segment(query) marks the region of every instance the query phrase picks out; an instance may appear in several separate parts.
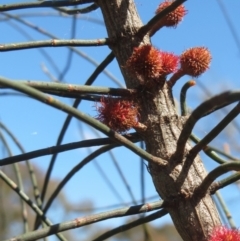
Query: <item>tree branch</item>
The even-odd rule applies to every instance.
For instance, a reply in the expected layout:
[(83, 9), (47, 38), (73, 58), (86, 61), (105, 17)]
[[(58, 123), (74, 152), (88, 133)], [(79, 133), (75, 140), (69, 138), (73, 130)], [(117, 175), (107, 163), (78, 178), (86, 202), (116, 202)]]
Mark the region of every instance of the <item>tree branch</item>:
[(209, 173), (202, 182), (199, 186), (194, 193), (194, 195), (198, 198), (200, 198), (206, 194), (209, 188), (214, 181), (216, 179), (220, 176), (228, 172), (229, 171), (235, 170), (236, 171), (240, 171), (240, 162), (229, 162), (219, 166)]
[(18, 43), (2, 44), (0, 46), (0, 52), (28, 49), (46, 47), (55, 47), (74, 46), (80, 47), (83, 46), (87, 47), (86, 46), (90, 47), (95, 46), (104, 46), (109, 44), (110, 40), (106, 38), (104, 39), (82, 40), (72, 39), (66, 39), (68, 40), (60, 39), (42, 40), (36, 41), (22, 42)]
[[(50, 226), (52, 227), (47, 227), (42, 229), (30, 232), (22, 235), (16, 236), (13, 238), (4, 241), (30, 241), (39, 239), (53, 234), (71, 229), (73, 229), (88, 225), (93, 223), (112, 218), (121, 217), (131, 215), (148, 212), (151, 211), (159, 209), (163, 207), (163, 201), (158, 201), (156, 202), (150, 203), (142, 205), (140, 205), (124, 208), (117, 209), (110, 211), (104, 212), (97, 214), (90, 215), (83, 217), (74, 219), (74, 220), (61, 223)], [(166, 211), (163, 213), (166, 214)]]
[(5, 85), (9, 87), (29, 95), (35, 99), (39, 100), (39, 101), (51, 106), (65, 112), (86, 123), (100, 131), (111, 138), (115, 141), (123, 145), (145, 159), (150, 162), (155, 162), (162, 166), (166, 166), (166, 161), (150, 154), (144, 150), (135, 145), (130, 141), (121, 135), (113, 131), (108, 127), (95, 119), (91, 117), (86, 115), (78, 110), (59, 101), (51, 97), (44, 94), (33, 88), (19, 83), (13, 82), (11, 80), (1, 77), (0, 78), (0, 84)]
[[(11, 80), (14, 82), (24, 84), (26, 85), (34, 88), (45, 93), (56, 94), (64, 97), (66, 93), (67, 94), (73, 94), (77, 95), (86, 94), (98, 94), (116, 96), (124, 96), (129, 97), (133, 95), (138, 93), (137, 90), (133, 89), (114, 88), (102, 87), (98, 86), (78, 85), (69, 84), (65, 83), (55, 82), (33, 81), (32, 81)], [(0, 84), (0, 89), (2, 88), (3, 89), (7, 87), (5, 86), (1, 86)]]
[(45, 1), (29, 2), (17, 3), (0, 5), (0, 12), (23, 9), (34, 8), (53, 7), (69, 6), (73, 6), (81, 4), (91, 3), (95, 1), (93, 0), (78, 0), (72, 1), (66, 0), (63, 0), (59, 1)]

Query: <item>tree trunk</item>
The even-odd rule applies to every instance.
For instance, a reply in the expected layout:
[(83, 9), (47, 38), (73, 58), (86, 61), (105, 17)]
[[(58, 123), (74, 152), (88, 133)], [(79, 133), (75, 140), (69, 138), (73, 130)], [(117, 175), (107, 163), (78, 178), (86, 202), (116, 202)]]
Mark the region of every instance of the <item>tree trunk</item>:
[[(218, 213), (210, 195), (207, 194), (202, 198), (198, 200), (191, 198), (191, 194), (202, 181), (206, 175), (206, 171), (198, 155), (190, 166), (186, 161), (185, 158), (191, 147), (188, 142), (185, 148), (184, 155), (176, 155), (176, 151), (177, 141), (185, 122), (186, 117), (178, 116), (175, 108), (171, 90), (166, 83), (158, 92), (153, 94), (142, 92), (140, 101), (141, 107), (141, 122), (147, 126), (147, 130), (140, 135), (143, 135), (147, 151), (153, 155), (168, 161), (168, 165), (164, 168), (156, 163), (149, 163), (149, 169), (156, 189), (160, 196), (168, 203), (167, 208), (178, 231), (184, 241), (206, 241), (214, 226), (220, 225), (220, 219)], [(137, 33), (143, 25), (139, 17), (133, 0), (98, 0), (97, 3), (100, 7), (102, 11), (107, 29), (109, 38), (114, 41), (110, 47), (113, 51), (120, 67), (128, 88), (134, 88), (139, 85), (138, 81), (128, 74), (126, 67), (126, 62), (131, 55), (134, 47), (144, 44), (149, 44), (150, 40), (147, 35), (142, 40)]]

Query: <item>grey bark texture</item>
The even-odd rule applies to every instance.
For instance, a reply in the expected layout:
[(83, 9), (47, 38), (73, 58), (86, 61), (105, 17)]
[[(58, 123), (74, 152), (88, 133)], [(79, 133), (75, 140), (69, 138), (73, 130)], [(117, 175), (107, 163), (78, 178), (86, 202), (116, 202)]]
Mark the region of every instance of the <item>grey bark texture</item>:
[[(171, 91), (166, 82), (159, 91), (153, 94), (145, 92), (142, 93), (140, 98), (141, 114), (141, 122), (147, 126), (147, 130), (141, 133), (144, 139), (146, 146), (146, 150), (153, 155), (161, 158), (167, 160), (168, 164), (164, 167), (153, 162), (149, 164), (149, 170), (156, 189), (162, 199), (169, 203), (166, 207), (170, 214), (176, 228), (184, 241), (206, 241), (214, 226), (221, 225), (219, 216), (210, 194), (207, 194), (203, 197), (197, 198), (192, 198), (192, 193), (200, 184), (206, 175), (206, 171), (198, 155), (193, 162), (189, 161), (186, 157), (191, 147), (188, 142), (183, 153), (176, 153), (177, 141), (187, 117), (182, 117), (177, 114)], [(142, 39), (138, 34), (139, 29), (143, 26), (138, 14), (133, 0), (98, 0), (97, 3), (101, 8), (104, 18), (109, 37), (113, 42), (111, 46), (120, 67), (128, 88), (134, 88), (139, 85), (138, 80), (133, 78), (127, 71), (126, 67), (126, 62), (133, 52), (133, 48), (143, 44), (150, 44), (149, 36), (146, 36)]]

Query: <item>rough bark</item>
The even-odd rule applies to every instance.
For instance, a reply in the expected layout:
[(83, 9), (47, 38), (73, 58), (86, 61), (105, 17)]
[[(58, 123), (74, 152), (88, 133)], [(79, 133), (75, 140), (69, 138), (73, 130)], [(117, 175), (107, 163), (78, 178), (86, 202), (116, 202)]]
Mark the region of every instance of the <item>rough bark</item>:
[[(191, 198), (193, 192), (199, 185), (207, 174), (202, 162), (198, 155), (195, 159), (192, 164), (187, 161), (186, 157), (191, 147), (188, 142), (185, 148), (184, 153), (176, 154), (177, 141), (185, 122), (185, 117), (178, 116), (175, 108), (171, 90), (166, 83), (157, 93), (151, 93), (145, 92), (141, 93), (141, 98), (140, 102), (141, 108), (141, 121), (147, 126), (147, 130), (142, 134), (146, 144), (146, 148), (149, 153), (168, 161), (168, 165), (164, 168), (156, 163), (149, 163), (149, 169), (156, 189), (160, 196), (169, 204), (167, 208), (178, 231), (184, 241), (205, 241), (213, 227), (220, 224), (220, 220), (218, 213), (210, 195), (207, 194), (201, 199)], [(142, 39), (138, 36), (138, 31), (143, 25), (139, 17), (133, 0), (98, 0), (97, 2), (102, 11), (109, 37), (113, 42), (111, 48), (115, 55), (120, 67), (128, 88), (133, 88), (138, 86), (138, 81), (130, 75), (125, 67), (127, 60), (132, 53), (134, 47), (151, 42), (147, 35)]]

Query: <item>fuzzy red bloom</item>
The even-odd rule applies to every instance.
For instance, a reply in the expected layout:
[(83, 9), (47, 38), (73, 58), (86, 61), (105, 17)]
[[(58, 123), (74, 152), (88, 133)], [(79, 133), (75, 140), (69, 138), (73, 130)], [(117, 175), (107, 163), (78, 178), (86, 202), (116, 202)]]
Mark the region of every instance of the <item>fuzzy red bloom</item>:
[(134, 50), (131, 56), (128, 60), (126, 64), (126, 66), (133, 75), (137, 76), (140, 81), (143, 82), (150, 80), (148, 79), (154, 80), (158, 79), (160, 75), (162, 68), (161, 52), (157, 49), (150, 45), (145, 45), (138, 47), (134, 48)]
[(240, 232), (239, 230), (229, 229), (223, 226), (222, 226), (215, 228), (215, 229), (210, 237), (209, 241), (240, 241)]
[(180, 57), (181, 70), (186, 74), (191, 76), (196, 77), (200, 75), (206, 71), (209, 67), (211, 60), (211, 55), (208, 49), (204, 47), (194, 47), (196, 48), (191, 48), (182, 53)]
[[(181, 5), (178, 7), (173, 11), (169, 13), (164, 17), (161, 20), (161, 24), (162, 26), (171, 27), (175, 27), (181, 22), (183, 18), (186, 14), (187, 12), (184, 6), (185, 5)], [(173, 0), (165, 0), (165, 1), (161, 3), (158, 7), (156, 11), (156, 15), (157, 14), (166, 8), (174, 2)]]
[(162, 72), (161, 70), (162, 75), (167, 75), (176, 71), (178, 66), (179, 59), (180, 58), (172, 53), (166, 52), (161, 52), (162, 66)]
[(138, 110), (137, 108), (132, 101), (127, 100), (123, 100), (119, 98), (106, 97), (102, 97), (100, 102), (101, 106), (97, 106), (97, 110), (99, 113), (97, 117), (95, 118), (97, 119), (115, 131), (121, 133), (123, 133), (127, 131), (131, 128), (137, 126), (138, 126)]

